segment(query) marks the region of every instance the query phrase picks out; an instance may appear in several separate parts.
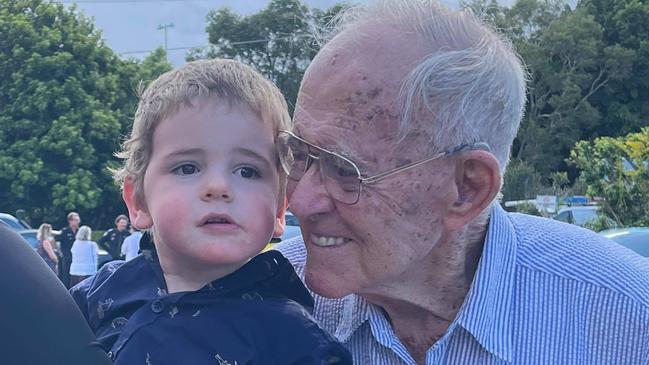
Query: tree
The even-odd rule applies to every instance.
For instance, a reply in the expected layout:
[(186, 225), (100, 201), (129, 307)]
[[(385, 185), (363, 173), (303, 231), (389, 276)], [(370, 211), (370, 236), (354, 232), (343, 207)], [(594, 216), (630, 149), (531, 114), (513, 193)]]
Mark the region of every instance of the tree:
[(315, 10), (311, 11), (298, 0), (271, 0), (268, 6), (257, 13), (243, 17), (225, 7), (208, 13), (206, 29), (210, 42), (213, 46), (205, 50), (191, 50), (186, 59), (223, 57), (237, 59), (253, 67), (277, 85), (283, 93), (292, 113), (301, 80), (305, 70), (319, 48), (311, 34), (311, 28), (325, 25), (336, 13), (343, 9), (344, 5), (337, 5), (326, 11)]
[(592, 142), (586, 141), (579, 142), (571, 152), (571, 161), (581, 171), (581, 178), (587, 183), (589, 195), (605, 198), (602, 204), (605, 214), (614, 219), (620, 226), (649, 226), (649, 127), (645, 127), (639, 132), (615, 138), (611, 137), (604, 137), (598, 138)]
[(144, 74), (137, 61), (121, 61), (104, 43), (99, 33), (88, 19), (76, 13), (74, 7), (67, 9), (62, 5), (41, 0), (0, 1), (0, 188), (0, 210), (13, 212), (21, 207), (36, 221), (45, 220), (56, 223), (65, 222), (65, 213), (70, 210), (80, 211), (92, 225), (103, 225), (115, 213), (124, 211), (117, 190), (106, 167), (116, 162), (113, 154), (130, 125), (136, 101), (136, 78)]

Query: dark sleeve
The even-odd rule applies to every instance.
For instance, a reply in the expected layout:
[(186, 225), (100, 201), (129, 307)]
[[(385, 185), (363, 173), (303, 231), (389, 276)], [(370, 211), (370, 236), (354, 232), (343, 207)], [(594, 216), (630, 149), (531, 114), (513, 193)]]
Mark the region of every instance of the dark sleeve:
[(274, 358), (274, 363), (284, 365), (319, 365), (323, 364), (338, 365), (352, 365), (352, 357), (348, 350), (332, 336), (319, 326), (312, 316), (296, 303), (291, 301), (285, 303), (281, 312), (268, 312), (275, 314), (281, 322), (281, 326), (275, 325), (273, 346)]
[(2, 290), (0, 329), (0, 350), (3, 365), (39, 365), (43, 364), (62, 365), (107, 365), (111, 363), (101, 348), (94, 343), (95, 339), (84, 318), (65, 288), (52, 271), (28, 244), (17, 234), (4, 227), (0, 227), (0, 255), (3, 259), (0, 269), (0, 290)]
[(107, 245), (107, 241), (112, 230), (113, 229), (108, 229), (97, 241), (97, 243), (99, 247), (109, 252), (110, 254), (110, 248), (108, 244)]

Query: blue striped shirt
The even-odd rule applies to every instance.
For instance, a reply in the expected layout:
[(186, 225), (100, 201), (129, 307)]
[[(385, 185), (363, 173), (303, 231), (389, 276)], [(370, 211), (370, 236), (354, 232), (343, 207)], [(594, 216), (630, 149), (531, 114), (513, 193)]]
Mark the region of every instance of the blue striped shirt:
[[(427, 351), (426, 364), (526, 364), (649, 365), (649, 261), (642, 257), (588, 230), (551, 220), (519, 214), (511, 214), (494, 205), (484, 248), (473, 282), (462, 307), (442, 338)], [(385, 365), (416, 365), (414, 360), (394, 332), (383, 311), (354, 294), (338, 299), (328, 299), (314, 294), (315, 302), (314, 315), (321, 325), (346, 346), (353, 355), (355, 364)], [(304, 242), (299, 237), (276, 246), (291, 261), (303, 279), (305, 260)]]

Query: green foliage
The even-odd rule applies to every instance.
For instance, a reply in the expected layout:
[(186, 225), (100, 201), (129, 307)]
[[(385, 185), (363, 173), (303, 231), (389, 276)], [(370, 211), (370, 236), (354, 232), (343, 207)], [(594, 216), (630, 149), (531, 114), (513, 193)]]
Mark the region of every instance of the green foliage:
[(502, 193), (503, 195), (503, 201), (508, 201), (534, 199), (540, 192), (543, 187), (541, 175), (530, 165), (520, 160), (511, 160), (505, 173)]
[(282, 91), (288, 103), (291, 114), (293, 109), (302, 77), (306, 68), (317, 52), (318, 46), (314, 41), (310, 31), (313, 26), (324, 26), (339, 11), (345, 7), (339, 4), (324, 12), (319, 10), (311, 11), (298, 0), (272, 0), (266, 8), (257, 13), (243, 17), (225, 7), (208, 13), (206, 30), (212, 47), (206, 50), (193, 50), (188, 54), (187, 59), (222, 57), (237, 59), (253, 67), (277, 85)]
[(539, 211), (534, 204), (527, 202), (525, 203), (519, 204), (514, 207), (513, 210), (515, 212), (532, 215), (538, 216), (542, 216), (542, 215)]
[(36, 219), (64, 224), (66, 211), (79, 210), (87, 222), (97, 224), (113, 217), (116, 213), (125, 211), (120, 201), (118, 188), (113, 184), (106, 167), (115, 161), (113, 155), (122, 137), (128, 131), (137, 99), (135, 93), (138, 78), (144, 75), (150, 76), (170, 67), (153, 59), (143, 62), (143, 67), (134, 61), (121, 61), (105, 44), (89, 19), (77, 14), (74, 7), (67, 9), (62, 5), (39, 0), (0, 1), (0, 188), (0, 210), (12, 212), (21, 207)]
[[(637, 0), (585, 0), (578, 3), (575, 9), (570, 9), (563, 0), (518, 0), (510, 8), (501, 6), (494, 0), (475, 0), (465, 5), (510, 37), (525, 62), (530, 75), (527, 110), (512, 151), (513, 158), (524, 161), (545, 177), (556, 171), (568, 171), (573, 178), (575, 174), (565, 160), (578, 140), (591, 140), (599, 136), (617, 136), (638, 130), (649, 123), (646, 115), (649, 108), (649, 2)], [(551, 182), (544, 177), (544, 186)]]
[(577, 144), (571, 153), (571, 161), (581, 172), (581, 178), (587, 183), (589, 196), (598, 196), (606, 199), (601, 204), (603, 208), (604, 214), (614, 219), (619, 226), (649, 226), (649, 127), (644, 127), (641, 132), (615, 138), (607, 137), (598, 138), (592, 142), (582, 141)]

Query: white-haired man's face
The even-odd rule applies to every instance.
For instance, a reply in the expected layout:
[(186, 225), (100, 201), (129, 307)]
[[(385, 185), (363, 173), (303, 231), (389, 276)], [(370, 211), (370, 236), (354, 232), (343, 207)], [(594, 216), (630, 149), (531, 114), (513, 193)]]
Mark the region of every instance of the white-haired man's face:
[[(453, 177), (452, 156), (388, 177), (375, 184), (364, 186), (357, 203), (351, 206), (335, 200), (324, 185), (316, 160), (299, 182), (289, 180), (288, 193), (291, 210), (299, 217), (307, 249), (306, 283), (315, 291), (331, 298), (353, 293), (373, 292), (377, 287), (395, 284), (404, 273), (415, 270), (432, 251), (443, 232), (444, 207), (450, 204)], [(426, 157), (427, 149), (426, 136), (413, 134), (405, 144), (397, 145), (398, 114), (396, 102), (400, 84), (407, 73), (424, 55), (423, 47), (406, 34), (396, 34), (387, 27), (373, 39), (356, 32), (343, 33), (329, 43), (313, 62), (305, 76), (294, 115), (295, 134), (316, 145), (349, 158), (358, 166), (363, 176), (369, 176)]]

